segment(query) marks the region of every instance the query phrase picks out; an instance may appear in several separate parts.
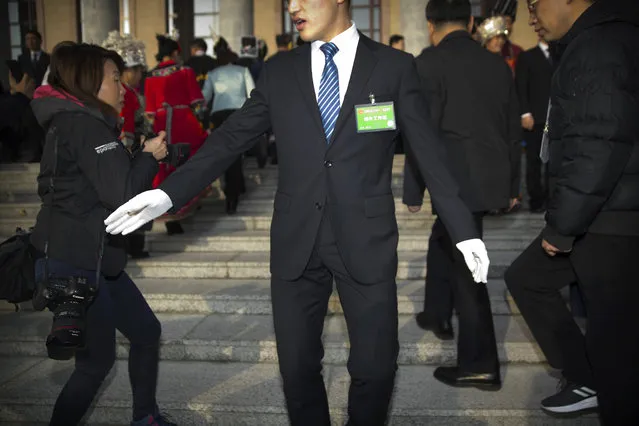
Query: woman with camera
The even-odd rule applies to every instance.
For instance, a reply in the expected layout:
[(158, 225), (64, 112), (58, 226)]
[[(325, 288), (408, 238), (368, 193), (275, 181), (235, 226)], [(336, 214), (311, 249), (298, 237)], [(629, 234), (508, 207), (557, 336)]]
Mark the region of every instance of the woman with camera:
[(32, 105), (36, 117), (47, 133), (38, 184), (38, 191), (43, 203), (31, 240), (33, 246), (46, 255), (36, 262), (36, 281), (39, 287), (33, 302), (37, 310), (47, 307), (54, 312), (53, 328), (47, 340), (48, 355), (55, 360), (75, 357), (75, 368), (55, 403), (50, 425), (74, 426), (81, 421), (114, 363), (116, 355), (116, 328), (130, 341), (129, 373), (133, 394), (133, 425), (174, 425), (160, 414), (156, 402), (156, 392), (161, 326), (137, 287), (124, 270), (127, 258), (124, 239), (105, 235), (103, 221), (117, 206), (150, 187), (158, 169), (158, 162), (168, 154), (163, 133), (145, 142), (143, 149), (132, 156), (119, 140), (119, 114), (123, 104), (124, 89), (120, 80), (123, 62), (118, 54), (93, 45), (74, 44), (61, 47), (53, 54), (47, 86), (43, 86), (36, 91)]

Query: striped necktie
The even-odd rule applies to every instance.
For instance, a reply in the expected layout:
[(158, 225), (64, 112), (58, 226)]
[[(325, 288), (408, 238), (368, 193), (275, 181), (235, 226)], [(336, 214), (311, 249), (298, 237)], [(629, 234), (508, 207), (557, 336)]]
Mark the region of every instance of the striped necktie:
[(326, 43), (320, 47), (325, 56), (325, 66), (321, 78), (318, 100), (318, 104), (327, 141), (327, 144), (334, 130), (340, 109), (340, 97), (338, 71), (337, 67), (333, 60), (334, 56), (339, 50), (335, 44), (331, 43)]

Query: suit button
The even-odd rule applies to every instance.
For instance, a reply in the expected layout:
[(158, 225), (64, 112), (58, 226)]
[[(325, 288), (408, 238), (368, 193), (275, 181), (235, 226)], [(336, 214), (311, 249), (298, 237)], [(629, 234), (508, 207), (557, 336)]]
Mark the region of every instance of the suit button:
[(330, 168), (334, 165), (333, 164), (332, 162), (327, 160), (328, 161), (324, 161), (324, 167), (329, 168)]
[(321, 210), (322, 208), (322, 204), (318, 202), (315, 203), (315, 207), (317, 210)]

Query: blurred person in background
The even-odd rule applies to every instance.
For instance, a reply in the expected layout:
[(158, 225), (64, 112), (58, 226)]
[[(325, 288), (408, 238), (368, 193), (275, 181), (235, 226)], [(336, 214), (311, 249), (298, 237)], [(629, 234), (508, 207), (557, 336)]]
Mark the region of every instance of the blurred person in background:
[[(155, 58), (159, 63), (154, 69), (149, 72), (145, 82), (144, 94), (146, 103), (145, 110), (148, 118), (153, 124), (153, 132), (167, 131), (167, 144), (189, 143), (190, 147), (190, 156), (194, 155), (207, 137), (207, 133), (196, 116), (204, 106), (204, 99), (194, 71), (189, 67), (181, 65), (179, 57), (181, 50), (177, 41), (166, 36), (157, 35), (158, 51)], [(173, 215), (165, 217), (167, 233), (171, 235), (184, 233), (179, 221), (194, 211), (201, 196), (205, 195), (206, 191), (193, 199), (179, 211)], [(159, 185), (176, 169), (168, 164), (161, 164), (159, 172), (154, 181), (154, 188)]]
[(50, 55), (42, 50), (42, 36), (38, 31), (30, 30), (25, 34), (25, 41), (26, 51), (18, 57), (18, 61), (20, 64), (24, 73), (28, 74), (35, 82), (36, 88), (41, 85), (50, 61)]
[(195, 73), (200, 88), (203, 88), (208, 73), (218, 66), (217, 60), (207, 54), (208, 46), (205, 40), (201, 38), (195, 38), (191, 44), (190, 51), (190, 57), (185, 63), (185, 65), (193, 69)]
[[(114, 51), (120, 55), (124, 62), (124, 67), (121, 77), (122, 84), (125, 90), (124, 99), (124, 104), (120, 113), (122, 130), (120, 139), (124, 145), (130, 152), (135, 153), (141, 148), (146, 136), (152, 133), (151, 124), (144, 114), (144, 98), (138, 92), (146, 66), (146, 57), (144, 43), (133, 38), (129, 35), (122, 35), (117, 31), (112, 31), (102, 44), (103, 48)], [(139, 230), (126, 237), (127, 241), (127, 251), (133, 259), (141, 259), (149, 257), (149, 253), (144, 250), (145, 242), (145, 231), (152, 230), (152, 221)]]
[[(224, 38), (220, 38), (214, 47), (219, 66), (209, 73), (202, 93), (208, 103), (213, 98), (210, 120), (215, 132), (234, 112), (241, 108), (255, 87), (254, 81), (248, 68), (233, 63), (235, 56)], [(226, 214), (235, 214), (239, 203), (239, 196), (246, 191), (244, 177), (242, 168), (243, 158), (241, 154), (237, 158), (225, 172), (224, 177), (224, 191), (226, 199)]]
[(396, 34), (395, 34), (390, 37), (389, 42), (389, 46), (402, 51), (405, 51), (405, 41), (404, 36)]

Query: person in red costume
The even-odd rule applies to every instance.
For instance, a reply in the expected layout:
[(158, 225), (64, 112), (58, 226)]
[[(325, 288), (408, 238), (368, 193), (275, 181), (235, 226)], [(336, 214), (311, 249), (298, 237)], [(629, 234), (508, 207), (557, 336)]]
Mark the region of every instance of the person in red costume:
[[(142, 147), (143, 136), (151, 133), (150, 123), (144, 117), (144, 99), (138, 92), (146, 66), (145, 44), (129, 35), (122, 35), (117, 31), (112, 31), (102, 43), (103, 48), (114, 51), (120, 55), (124, 63), (124, 68), (121, 75), (121, 82), (124, 89), (124, 102), (120, 114), (121, 121), (120, 125), (121, 131), (120, 141), (133, 155)], [(145, 242), (145, 231), (152, 230), (152, 222), (127, 237), (127, 253), (134, 259), (141, 259), (149, 257), (149, 252), (144, 250)]]
[[(194, 155), (207, 137), (207, 133), (200, 124), (196, 114), (204, 104), (204, 99), (193, 70), (180, 64), (179, 56), (181, 51), (177, 41), (158, 34), (158, 51), (156, 58), (159, 63), (148, 75), (145, 81), (144, 91), (146, 103), (145, 110), (147, 116), (153, 124), (153, 131), (157, 133), (163, 130), (167, 132), (167, 142), (171, 144), (186, 143), (190, 144), (190, 156)], [(169, 235), (183, 232), (179, 221), (193, 211), (202, 194), (189, 203), (174, 215), (167, 217), (166, 227)], [(175, 169), (167, 164), (162, 164), (153, 184), (154, 188), (161, 184)]]

